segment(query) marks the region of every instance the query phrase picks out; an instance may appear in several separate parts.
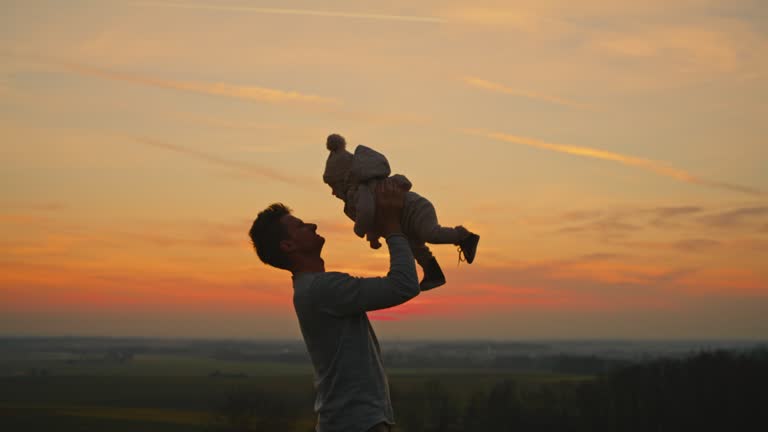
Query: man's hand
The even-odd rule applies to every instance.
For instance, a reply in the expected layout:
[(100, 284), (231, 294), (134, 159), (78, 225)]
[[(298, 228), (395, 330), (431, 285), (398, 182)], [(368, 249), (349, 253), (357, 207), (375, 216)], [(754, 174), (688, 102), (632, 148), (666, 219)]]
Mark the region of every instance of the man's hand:
[(377, 184), (376, 189), (376, 220), (375, 224), (379, 233), (385, 237), (391, 234), (402, 232), (400, 221), (404, 203), (405, 191), (394, 182), (389, 179), (384, 179)]

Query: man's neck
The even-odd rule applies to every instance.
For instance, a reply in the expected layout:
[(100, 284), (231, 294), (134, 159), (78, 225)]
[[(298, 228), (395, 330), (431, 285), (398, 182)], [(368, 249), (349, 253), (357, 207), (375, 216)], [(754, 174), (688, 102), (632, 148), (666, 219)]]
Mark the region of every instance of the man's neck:
[(306, 273), (325, 272), (324, 261), (322, 258), (318, 257), (313, 258), (300, 260), (297, 262), (295, 262), (293, 267), (292, 272), (295, 275), (299, 273)]

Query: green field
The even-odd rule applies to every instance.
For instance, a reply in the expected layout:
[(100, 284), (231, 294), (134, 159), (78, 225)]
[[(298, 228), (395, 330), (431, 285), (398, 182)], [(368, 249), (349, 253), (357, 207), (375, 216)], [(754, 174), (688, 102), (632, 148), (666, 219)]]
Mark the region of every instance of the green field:
[[(253, 405), (248, 421), (253, 430), (278, 430), (309, 432), (314, 424), (312, 374), (309, 365), (271, 362), (242, 362), (181, 355), (137, 355), (127, 362), (112, 362), (101, 359), (75, 358), (64, 353), (26, 353), (2, 357), (0, 366), (0, 430), (113, 431), (193, 431), (236, 430), (230, 425), (242, 420), (243, 411), (237, 402)], [(477, 391), (486, 391), (496, 382), (507, 379), (528, 383), (541, 383), (589, 379), (589, 377), (541, 373), (523, 374), (500, 370), (466, 369), (419, 369), (389, 369), (393, 395), (418, 391), (428, 382), (439, 382), (458, 404), (464, 404), (469, 396)]]
[[(578, 344), (576, 354), (562, 355), (560, 349), (542, 348), (542, 344), (492, 344), (472, 342), (405, 343), (385, 354), (397, 432), (475, 432), (498, 431), (572, 432), (671, 430), (749, 430), (752, 424), (762, 424), (768, 383), (768, 349), (761, 346), (739, 350), (703, 351), (687, 355), (639, 359), (597, 357)], [(0, 431), (73, 431), (311, 432), (315, 423), (313, 378), (303, 345), (294, 341), (186, 341), (135, 339), (61, 338), (0, 338)], [(620, 342), (601, 345), (603, 351), (623, 348)], [(491, 348), (495, 353), (493, 358), (486, 355)]]

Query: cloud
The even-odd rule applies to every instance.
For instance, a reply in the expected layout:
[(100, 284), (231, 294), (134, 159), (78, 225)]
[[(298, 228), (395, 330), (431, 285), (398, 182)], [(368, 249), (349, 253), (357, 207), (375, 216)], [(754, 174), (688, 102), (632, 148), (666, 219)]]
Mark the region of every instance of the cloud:
[(310, 178), (299, 174), (291, 175), (268, 168), (246, 162), (226, 159), (207, 153), (173, 144), (166, 143), (152, 138), (128, 136), (127, 138), (133, 141), (149, 146), (166, 150), (193, 157), (207, 162), (211, 164), (233, 169), (240, 173), (264, 178), (289, 184), (298, 185), (305, 185), (314, 183)]
[(748, 297), (755, 296), (764, 297), (768, 296), (768, 282), (765, 278), (749, 269), (721, 268), (703, 268), (682, 277), (677, 281), (677, 289), (684, 293), (694, 295), (717, 295), (731, 298), (737, 296)]
[(736, 227), (751, 223), (750, 220), (764, 216), (768, 216), (768, 206), (761, 206), (759, 207), (748, 207), (731, 210), (703, 217), (699, 220), (710, 226), (724, 228)]
[[(604, 246), (631, 253), (674, 260), (690, 259), (683, 254), (709, 253), (712, 258), (716, 257), (723, 262), (741, 262), (748, 267), (756, 260), (755, 252), (765, 252), (768, 243), (760, 240), (761, 229), (765, 229), (768, 218), (768, 207), (757, 205), (726, 210), (696, 205), (675, 206), (626, 207), (564, 212), (540, 224), (542, 234), (556, 235), (561, 238), (564, 233), (570, 241), (596, 241)], [(721, 230), (727, 230), (728, 236), (723, 238)], [(583, 258), (588, 261), (589, 254)]]
[(683, 170), (672, 167), (663, 162), (657, 161), (586, 147), (552, 143), (530, 138), (496, 132), (492, 132), (474, 129), (461, 129), (459, 132), (483, 137), (499, 141), (508, 142), (527, 146), (542, 149), (584, 157), (610, 161), (639, 168), (653, 173), (680, 181), (745, 194), (763, 196), (764, 192), (750, 187), (708, 180), (698, 177)]
[(109, 80), (126, 82), (134, 84), (201, 94), (211, 95), (258, 102), (282, 104), (298, 104), (322, 107), (337, 106), (342, 103), (337, 99), (293, 91), (254, 86), (235, 85), (227, 83), (162, 79), (127, 73), (46, 57), (0, 52), (2, 56), (55, 66), (82, 75), (96, 77)]
[(34, 223), (39, 223), (48, 222), (52, 220), (52, 218), (47, 216), (42, 216), (38, 214), (22, 213), (0, 213), (0, 222), (7, 226), (6, 224), (13, 224), (24, 225)]
[(597, 233), (601, 236), (607, 239), (614, 239), (620, 237), (625, 237), (644, 228), (639, 225), (631, 224), (621, 221), (619, 216), (610, 216), (576, 226), (572, 226), (560, 228), (555, 232), (562, 233), (578, 233), (582, 232)]
[(578, 258), (579, 261), (603, 261), (616, 260), (620, 259), (629, 258), (629, 256), (624, 254), (610, 253), (592, 253), (583, 255)]
[(568, 212), (563, 215), (563, 218), (567, 220), (582, 220), (591, 219), (599, 217), (604, 214), (604, 210), (580, 210), (578, 211), (574, 211)]
[[(439, 295), (421, 296), (397, 307), (375, 312), (371, 319), (390, 321), (402, 320), (415, 317), (433, 317), (447, 316), (456, 319), (473, 319), (470, 315), (491, 313), (501, 311), (505, 312), (527, 310), (555, 310), (559, 311), (592, 310), (623, 308), (616, 303), (591, 293), (583, 293), (576, 291), (559, 291), (542, 288), (521, 287), (511, 283), (500, 284), (478, 282), (462, 285), (463, 293), (443, 293)], [(633, 307), (642, 307), (638, 303)]]
[(551, 28), (556, 21), (520, 7), (512, 8), (464, 7), (449, 8), (444, 9), (441, 13), (442, 16), (446, 16), (452, 22), (470, 25), (505, 29), (530, 33), (535, 33), (543, 30), (546, 28)]
[(289, 126), (287, 123), (269, 123), (239, 120), (234, 120), (230, 118), (220, 117), (208, 115), (203, 115), (186, 112), (171, 112), (167, 114), (170, 117), (194, 124), (200, 124), (216, 128), (251, 131), (271, 131), (278, 130), (283, 131), (297, 128)]
[(658, 218), (669, 218), (697, 213), (703, 211), (703, 208), (698, 206), (674, 206), (670, 207), (658, 207), (650, 211), (655, 213)]
[(59, 215), (70, 208), (66, 204), (59, 202), (18, 202), (8, 201), (2, 203), (2, 208), (7, 211), (0, 212), (0, 222), (6, 223), (23, 224), (47, 223), (55, 219), (54, 214)]
[(669, 57), (676, 56), (678, 60), (704, 65), (719, 71), (726, 72), (734, 70), (738, 64), (738, 46), (727, 31), (691, 26), (678, 25), (666, 27), (657, 27), (629, 34), (611, 33), (602, 34), (590, 41), (593, 48), (615, 55), (640, 59), (658, 57)]
[(153, 247), (166, 247), (170, 248), (177, 247), (182, 247), (186, 249), (190, 247), (211, 248), (224, 248), (233, 249), (239, 246), (249, 245), (249, 242), (245, 234), (241, 232), (239, 236), (215, 236), (211, 235), (191, 237), (180, 235), (171, 235), (163, 233), (149, 232), (127, 232), (120, 235), (125, 241), (136, 240), (150, 244)]
[[(196, 81), (166, 80), (126, 73), (45, 57), (0, 51), (0, 55), (9, 58), (61, 68), (74, 73), (111, 80), (127, 82), (134, 84), (175, 90), (199, 94), (204, 94), (265, 103), (287, 104), (309, 108), (321, 113), (332, 114), (337, 118), (342, 118), (348, 121), (364, 122), (375, 125), (427, 125), (432, 123), (432, 117), (419, 112), (398, 111), (394, 112), (374, 111), (358, 108), (347, 108), (340, 99), (268, 88)], [(277, 129), (284, 127), (294, 134), (309, 136), (309, 132), (304, 133), (284, 125), (272, 125), (220, 120), (212, 117), (206, 118), (197, 117), (200, 122), (213, 126), (234, 129)], [(176, 117), (189, 119), (196, 116), (181, 114)], [(322, 134), (324, 129), (314, 128)]]
[(650, 223), (655, 226), (660, 228), (667, 227), (671, 227), (675, 226), (674, 220), (690, 215), (702, 212), (704, 210), (702, 207), (694, 206), (675, 206), (671, 207), (660, 207), (648, 210), (654, 216)]
[(675, 248), (684, 252), (700, 252), (709, 250), (722, 244), (720, 241), (713, 240), (709, 239), (699, 238), (690, 239), (680, 240), (674, 243)]
[(112, 314), (123, 312), (163, 311), (170, 316), (185, 311), (194, 311), (206, 314), (218, 311), (290, 316), (293, 312), (290, 297), (285, 292), (283, 283), (261, 281), (252, 285), (248, 282), (213, 280), (204, 278), (157, 274), (141, 274), (129, 273), (125, 270), (113, 270), (93, 275), (83, 271), (54, 271), (29, 280), (17, 279), (7, 285), (0, 266), (0, 279), (4, 282), (0, 292), (8, 301), (0, 305), (0, 312), (36, 312), (53, 313), (65, 310), (74, 316), (93, 311), (106, 311)]
[(318, 105), (333, 105), (341, 103), (336, 99), (301, 93), (293, 91), (287, 91), (262, 87), (234, 85), (226, 83), (214, 83), (195, 81), (183, 81), (158, 79), (111, 71), (104, 69), (71, 63), (61, 62), (61, 66), (71, 71), (86, 75), (143, 85), (177, 90), (195, 93), (221, 96), (252, 101), (274, 103), (300, 103)]
[(498, 93), (513, 95), (530, 99), (543, 101), (554, 104), (573, 108), (586, 109), (594, 109), (589, 105), (558, 97), (539, 93), (514, 89), (497, 83), (474, 77), (466, 77), (461, 80), (470, 86), (487, 90)]
[(260, 14), (310, 16), (317, 17), (354, 19), (386, 21), (414, 22), (432, 24), (438, 24), (447, 22), (444, 18), (426, 16), (398, 15), (333, 11), (326, 11), (302, 9), (265, 8), (245, 6), (230, 6), (218, 4), (200, 4), (161, 2), (143, 1), (141, 2), (129, 2), (131, 6), (141, 7), (170, 8), (223, 11), (240, 12), (248, 12)]
[(642, 93), (652, 90), (686, 87), (715, 80), (732, 81), (765, 75), (768, 64), (766, 56), (754, 55), (768, 50), (768, 39), (754, 16), (748, 16), (757, 4), (746, 6), (742, 3), (704, 0), (667, 2), (647, 1), (629, 2), (539, 0), (510, 2), (491, 1), (468, 7), (460, 4), (442, 6), (444, 16), (470, 34), (486, 30), (491, 39), (506, 41), (497, 51), (501, 59), (507, 59), (506, 53), (513, 53), (519, 61), (525, 55), (536, 60), (525, 65), (517, 61), (512, 69), (502, 62), (495, 64), (496, 70), (507, 70), (506, 75), (518, 75), (527, 70), (532, 79), (548, 78), (559, 83), (582, 81), (582, 85), (623, 92)]

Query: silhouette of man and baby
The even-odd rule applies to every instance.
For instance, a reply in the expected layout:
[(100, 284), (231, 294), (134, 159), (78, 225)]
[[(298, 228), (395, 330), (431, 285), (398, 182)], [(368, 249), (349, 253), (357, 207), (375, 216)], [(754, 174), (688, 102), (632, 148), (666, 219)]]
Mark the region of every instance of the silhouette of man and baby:
[[(386, 277), (361, 278), (338, 272), (327, 272), (321, 254), (325, 239), (317, 233), (317, 225), (305, 222), (291, 213), (287, 206), (276, 202), (260, 212), (248, 232), (258, 256), (265, 264), (291, 272), (294, 291), (293, 301), (302, 334), (314, 368), (316, 396), (314, 408), (317, 415), (316, 432), (387, 432), (394, 423), (388, 381), (383, 367), (379, 344), (366, 312), (396, 306), (406, 302), (420, 293), (446, 284), (446, 279), (437, 261), (426, 244), (452, 244), (458, 246), (460, 258), (471, 264), (475, 258), (479, 236), (462, 226), (446, 227), (439, 225), (434, 206), (430, 201), (412, 191), (410, 181), (403, 175), (392, 175), (386, 156), (360, 144), (352, 155), (346, 148), (346, 140), (335, 133), (327, 138), (326, 147), (330, 151), (322, 180), (330, 186), (333, 195), (344, 202), (344, 213), (354, 221), (354, 234), (367, 239), (373, 249), (381, 248), (380, 238), (384, 238), (389, 248), (390, 267)], [(418, 280), (414, 260), (423, 268), (423, 281)]]

